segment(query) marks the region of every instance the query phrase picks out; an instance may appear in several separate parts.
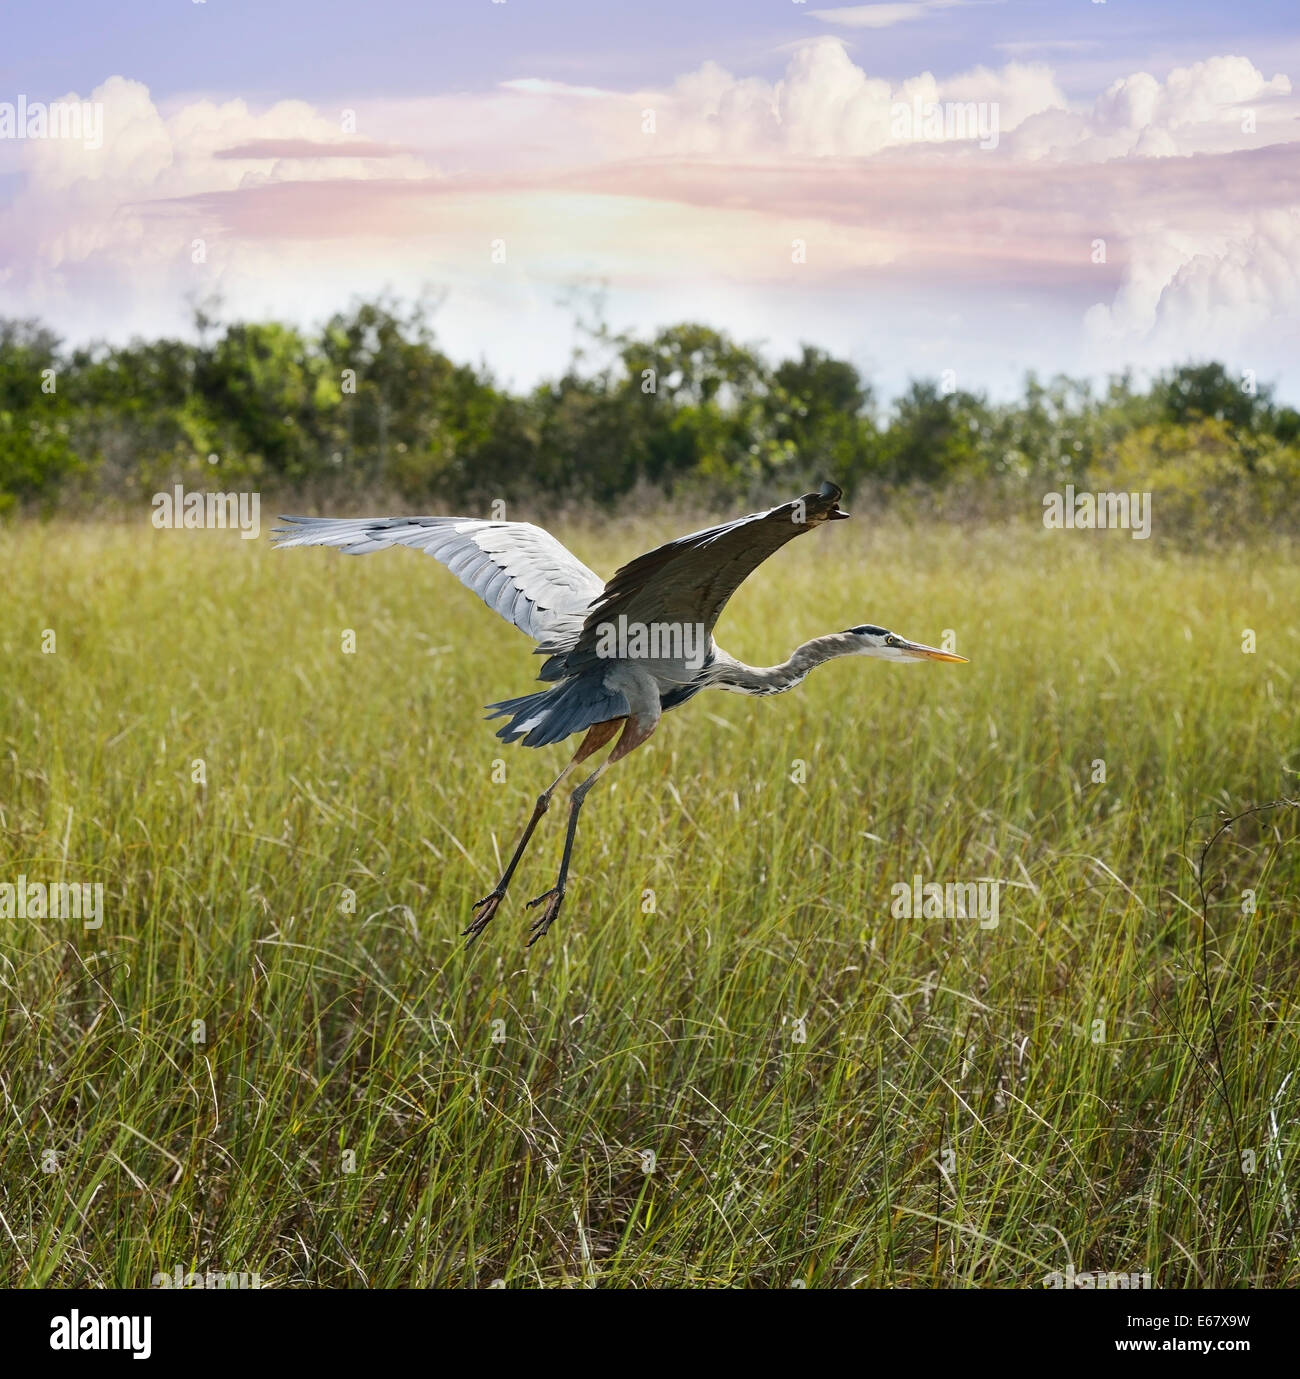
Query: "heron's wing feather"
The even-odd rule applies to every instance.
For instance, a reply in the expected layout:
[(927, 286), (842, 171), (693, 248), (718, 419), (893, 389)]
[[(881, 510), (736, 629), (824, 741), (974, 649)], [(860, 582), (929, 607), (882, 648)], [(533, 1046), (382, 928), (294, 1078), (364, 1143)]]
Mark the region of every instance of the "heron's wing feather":
[(832, 518), (847, 516), (838, 507), (841, 490), (825, 483), (821, 491), (755, 514), (684, 536), (646, 553), (619, 569), (605, 586), (587, 616), (577, 645), (566, 659), (572, 667), (596, 646), (600, 627), (625, 615), (629, 624), (667, 622), (702, 626), (709, 636), (727, 602), (739, 585), (764, 561), (793, 538)]
[(592, 600), (600, 594), (604, 582), (551, 534), (531, 524), (452, 517), (357, 519), (282, 517), (290, 525), (275, 529), (277, 547), (328, 545), (352, 554), (362, 554), (396, 545), (410, 546), (432, 555), (499, 614), (536, 640), (554, 639), (568, 629), (577, 629)]

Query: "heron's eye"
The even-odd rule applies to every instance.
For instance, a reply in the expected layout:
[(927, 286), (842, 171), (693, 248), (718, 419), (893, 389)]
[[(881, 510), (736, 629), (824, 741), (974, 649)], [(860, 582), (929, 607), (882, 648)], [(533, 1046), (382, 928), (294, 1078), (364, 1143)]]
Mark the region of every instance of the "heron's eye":
[(891, 633), (885, 640), (885, 645), (890, 646), (895, 646), (899, 644), (899, 638)]

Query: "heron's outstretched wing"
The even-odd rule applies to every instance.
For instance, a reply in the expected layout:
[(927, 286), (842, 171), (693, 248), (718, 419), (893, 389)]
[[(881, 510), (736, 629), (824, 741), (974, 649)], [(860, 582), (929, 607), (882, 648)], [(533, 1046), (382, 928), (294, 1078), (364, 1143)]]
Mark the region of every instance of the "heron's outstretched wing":
[(284, 517), (280, 520), (293, 525), (275, 529), (277, 547), (317, 545), (336, 547), (350, 554), (362, 554), (400, 544), (424, 551), (442, 563), (490, 607), (536, 640), (553, 639), (567, 630), (577, 632), (592, 600), (600, 594), (604, 582), (551, 534), (531, 524), (452, 517), (353, 519)]
[(849, 516), (837, 506), (843, 491), (827, 482), (818, 491), (765, 511), (681, 537), (640, 556), (614, 573), (590, 609), (575, 647), (557, 658), (571, 674), (595, 654), (602, 624), (616, 624), (621, 615), (631, 624), (673, 623), (701, 625), (709, 636), (731, 595), (759, 565), (789, 541), (828, 520)]

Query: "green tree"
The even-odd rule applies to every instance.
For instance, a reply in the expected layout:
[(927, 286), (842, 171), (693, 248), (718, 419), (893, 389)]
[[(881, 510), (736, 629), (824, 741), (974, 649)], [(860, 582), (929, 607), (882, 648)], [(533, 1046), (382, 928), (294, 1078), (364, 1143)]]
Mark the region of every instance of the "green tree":
[(776, 440), (790, 455), (785, 468), (791, 479), (808, 487), (827, 477), (851, 490), (859, 480), (874, 472), (879, 460), (879, 439), (871, 412), (874, 402), (873, 389), (850, 362), (838, 360), (819, 349), (804, 344), (799, 358), (781, 362), (774, 371), (766, 404)]
[(80, 467), (72, 441), (73, 413), (57, 337), (34, 321), (0, 320), (0, 512), (24, 500), (52, 501), (62, 481)]
[(932, 381), (913, 380), (896, 404), (881, 446), (883, 474), (894, 483), (938, 483), (976, 470), (992, 436), (992, 417), (984, 399), (964, 391), (944, 392)]

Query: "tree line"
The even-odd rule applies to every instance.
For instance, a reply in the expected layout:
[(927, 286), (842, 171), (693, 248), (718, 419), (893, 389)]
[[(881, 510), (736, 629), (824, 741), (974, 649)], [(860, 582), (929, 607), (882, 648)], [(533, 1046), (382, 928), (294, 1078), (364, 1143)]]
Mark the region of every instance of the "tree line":
[(0, 320), (0, 512), (88, 511), (137, 502), (172, 484), (259, 488), (279, 498), (336, 503), (385, 495), (422, 509), (479, 511), (497, 497), (536, 504), (611, 507), (635, 491), (713, 504), (788, 495), (830, 477), (851, 493), (866, 486), (884, 497), (958, 495), (985, 500), (1073, 485), (1155, 491), (1190, 532), (1294, 524), (1300, 494), (1300, 412), (1277, 403), (1273, 389), (1209, 361), (1172, 368), (1139, 387), (1130, 373), (1115, 374), (1103, 387), (1058, 375), (1046, 382), (1031, 374), (1011, 403), (921, 378), (887, 404), (855, 366), (811, 345), (773, 365), (760, 350), (704, 325), (684, 323), (649, 334), (617, 333), (596, 324), (558, 376), (521, 395), (499, 386), (485, 368), (453, 362), (438, 346), (427, 307), (381, 299), (355, 303), (312, 333), (279, 323), (221, 323), (197, 309), (195, 338), (67, 347), (39, 321)]

